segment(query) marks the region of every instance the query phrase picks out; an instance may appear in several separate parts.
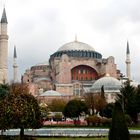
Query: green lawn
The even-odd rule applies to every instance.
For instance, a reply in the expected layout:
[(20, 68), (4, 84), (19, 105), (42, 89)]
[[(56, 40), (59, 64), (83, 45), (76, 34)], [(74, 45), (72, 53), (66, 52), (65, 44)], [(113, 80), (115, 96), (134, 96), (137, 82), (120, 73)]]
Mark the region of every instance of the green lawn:
[[(35, 140), (108, 140), (108, 138), (38, 138)], [(131, 138), (131, 140), (140, 140), (140, 138)]]

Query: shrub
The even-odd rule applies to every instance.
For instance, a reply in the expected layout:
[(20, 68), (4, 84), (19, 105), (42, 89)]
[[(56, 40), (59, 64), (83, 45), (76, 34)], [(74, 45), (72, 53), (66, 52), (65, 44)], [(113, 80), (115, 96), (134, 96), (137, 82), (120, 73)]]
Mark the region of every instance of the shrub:
[(100, 124), (100, 117), (96, 116), (98, 115), (92, 115), (94, 116), (90, 116), (86, 118), (87, 124), (89, 125), (96, 126)]

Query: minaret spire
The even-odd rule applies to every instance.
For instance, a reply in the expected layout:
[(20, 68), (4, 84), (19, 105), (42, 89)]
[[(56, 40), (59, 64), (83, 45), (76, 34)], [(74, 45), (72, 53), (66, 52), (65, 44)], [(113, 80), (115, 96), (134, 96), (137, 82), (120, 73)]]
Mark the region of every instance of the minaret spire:
[(14, 48), (14, 56), (12, 56), (16, 59), (17, 58), (16, 47), (15, 45)]
[(1, 27), (0, 34), (0, 83), (7, 83), (8, 81), (8, 38), (7, 31), (7, 27), (8, 21), (7, 23), (6, 11), (4, 7), (2, 15), (0, 22), (0, 29)]
[(17, 69), (18, 69), (17, 60), (16, 46), (14, 46), (14, 50), (13, 61), (14, 59), (13, 68), (13, 81), (14, 83), (18, 82)]
[(1, 20), (1, 23), (8, 23), (7, 21), (6, 10), (5, 12), (5, 7), (4, 7)]
[(129, 46), (129, 42), (127, 40), (127, 44), (126, 55), (126, 75), (129, 80), (131, 80), (131, 76), (130, 63), (131, 65), (130, 57), (130, 53)]
[(126, 53), (129, 54), (130, 54), (129, 46), (129, 42), (127, 40), (127, 49)]

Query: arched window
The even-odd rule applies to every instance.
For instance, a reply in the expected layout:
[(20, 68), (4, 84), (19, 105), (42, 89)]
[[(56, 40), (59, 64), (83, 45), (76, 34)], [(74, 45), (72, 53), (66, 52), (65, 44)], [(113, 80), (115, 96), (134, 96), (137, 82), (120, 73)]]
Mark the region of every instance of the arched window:
[(71, 77), (72, 75), (71, 79), (73, 80), (77, 80), (82, 81), (83, 80), (90, 81), (97, 78), (98, 76), (98, 75), (95, 69), (92, 68), (88, 66), (84, 65), (79, 65), (75, 67), (71, 70)]

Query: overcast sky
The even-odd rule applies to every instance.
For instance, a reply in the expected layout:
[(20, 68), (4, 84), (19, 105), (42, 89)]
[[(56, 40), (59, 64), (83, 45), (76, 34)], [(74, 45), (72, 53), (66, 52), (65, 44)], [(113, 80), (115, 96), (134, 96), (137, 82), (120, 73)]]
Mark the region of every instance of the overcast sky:
[(131, 64), (132, 78), (140, 82), (140, 40), (140, 0), (0, 0), (0, 12), (2, 15), (3, 6), (5, 2), (5, 5), (8, 22), (9, 46), (9, 75), (12, 79), (12, 64), (14, 44), (17, 48), (19, 72), (19, 76), (24, 73), (25, 69), (29, 68), (33, 65), (44, 62), (48, 61), (50, 55), (54, 53), (60, 47), (64, 44), (73, 41), (76, 33), (79, 41), (86, 43), (92, 46), (94, 49), (102, 54), (104, 59), (110, 56), (115, 56), (115, 63), (117, 64), (117, 68), (121, 70), (121, 72), (125, 74), (125, 68), (126, 48), (127, 41), (128, 39), (131, 53)]

